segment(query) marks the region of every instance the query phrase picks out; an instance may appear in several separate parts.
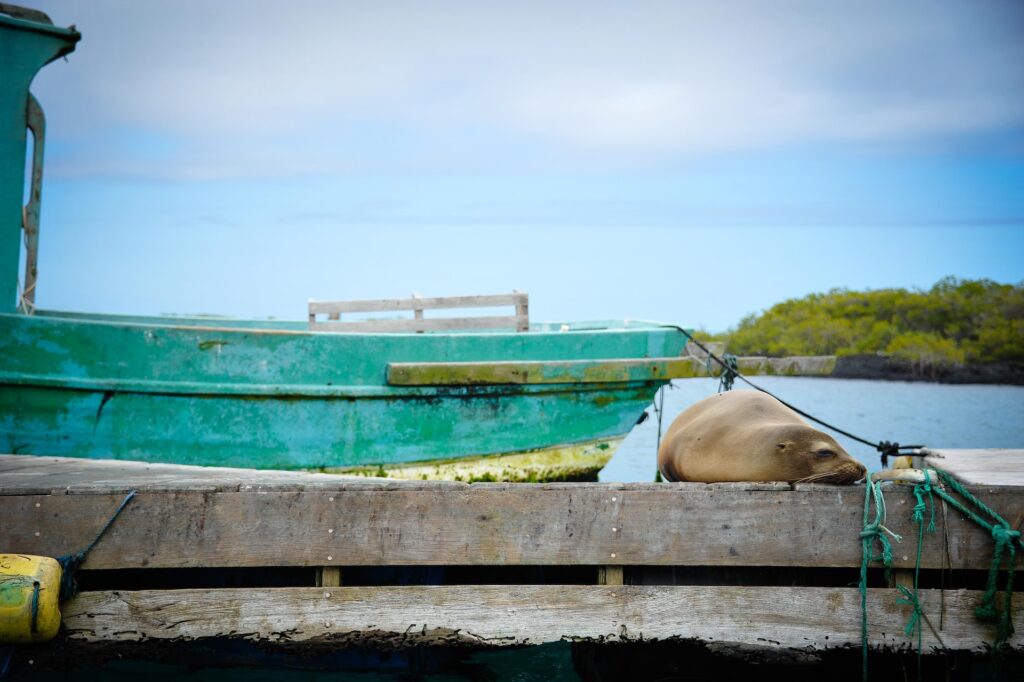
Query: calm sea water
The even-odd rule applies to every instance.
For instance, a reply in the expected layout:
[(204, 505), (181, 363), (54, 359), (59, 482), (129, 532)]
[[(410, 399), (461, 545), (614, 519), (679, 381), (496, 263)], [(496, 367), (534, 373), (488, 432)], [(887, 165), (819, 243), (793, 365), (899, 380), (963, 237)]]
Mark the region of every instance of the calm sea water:
[[(817, 378), (757, 377), (753, 381), (794, 406), (844, 430), (873, 442), (885, 440), (908, 444), (922, 444), (934, 448), (1024, 448), (1024, 386), (958, 385)], [(652, 481), (655, 475), (658, 428), (657, 420), (652, 413), (647, 421), (635, 427), (600, 474), (600, 480), (608, 482), (633, 482)], [(718, 381), (711, 379), (689, 379), (675, 382), (664, 390), (663, 433), (675, 417), (692, 404), (717, 392)], [(873, 470), (880, 468), (879, 455), (874, 449), (842, 436), (832, 433), (848, 452)], [(738, 381), (733, 390), (750, 389)]]

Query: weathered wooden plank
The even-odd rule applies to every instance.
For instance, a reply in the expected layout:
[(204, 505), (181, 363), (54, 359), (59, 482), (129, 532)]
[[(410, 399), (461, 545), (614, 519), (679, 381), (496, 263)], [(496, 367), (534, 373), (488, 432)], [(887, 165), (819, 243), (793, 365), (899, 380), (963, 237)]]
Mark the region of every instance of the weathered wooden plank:
[[(229, 636), (268, 641), (326, 639), (353, 640), (363, 635), (411, 646), (426, 643), (460, 642), (500, 646), (577, 639), (604, 641), (684, 639), (816, 650), (860, 645), (861, 629), (860, 593), (854, 588), (623, 586), (551, 586), (365, 587), (188, 590), (81, 593), (65, 605), (63, 625), (71, 640), (131, 642), (149, 639), (194, 639)], [(919, 595), (928, 624), (923, 629), (923, 647), (927, 651), (935, 647), (979, 652), (994, 638), (994, 626), (978, 622), (972, 614), (981, 592), (924, 590)], [(911, 648), (915, 642), (903, 634), (909, 607), (898, 604), (899, 594), (893, 589), (869, 590), (869, 644), (875, 648)], [(1020, 631), (1008, 643), (1017, 650), (1023, 646)], [(1024, 607), (1018, 599), (1013, 613), (1018, 622)]]
[(963, 483), (979, 485), (1005, 485), (1024, 486), (1024, 449), (928, 449), (921, 450), (926, 465), (945, 471)]
[[(20, 455), (0, 455), (0, 495), (48, 494), (117, 493), (133, 490), (152, 492), (264, 491), (400, 489), (406, 491), (418, 490), (465, 489), (469, 484), (452, 481), (409, 481), (359, 476), (318, 473), (154, 463), (126, 460), (108, 460)], [(592, 488), (604, 491), (662, 489), (662, 484), (646, 483), (552, 483), (534, 485), (545, 490), (562, 489), (573, 491)], [(728, 490), (790, 490), (787, 483), (748, 483), (681, 484), (703, 489), (710, 488)], [(502, 490), (518, 488), (518, 484), (500, 483), (479, 483), (473, 489)]]
[(529, 331), (529, 307), (528, 298), (526, 295), (522, 295), (515, 305), (515, 313), (517, 320), (517, 332), (525, 332)]
[(0, 455), (0, 496), (7, 495), (62, 493), (74, 492), (121, 493), (131, 490), (154, 492), (161, 491), (192, 492), (328, 489), (339, 489), (343, 487), (390, 488), (400, 485), (405, 489), (420, 488), (464, 488), (468, 484), (456, 482), (429, 481), (405, 483), (386, 479), (319, 473), (195, 466), (116, 460), (102, 460), (14, 455)]
[(528, 293), (512, 293), (510, 294), (480, 295), (449, 297), (414, 297), (402, 299), (388, 299), (341, 301), (309, 301), (309, 314), (334, 314), (360, 312), (381, 312), (455, 308), (483, 308), (509, 306), (520, 306), (528, 304)]
[(520, 316), (486, 316), (455, 318), (405, 319), (390, 319), (359, 321), (310, 321), (309, 327), (311, 331), (330, 332), (372, 332), (391, 333), (454, 330), (487, 329), (519, 329), (529, 322)]
[[(548, 486), (510, 485), (360, 487), (356, 484), (336, 489), (140, 492), (86, 560), (85, 568), (383, 565), (645, 565), (853, 567), (861, 565), (862, 487), (805, 486), (792, 490), (682, 484)], [(7, 551), (55, 556), (79, 550), (88, 544), (124, 496), (86, 487), (77, 494), (0, 496), (0, 546)], [(932, 568), (944, 567), (943, 536), (948, 536), (951, 568), (987, 569), (992, 545), (991, 537), (949, 509), (946, 527), (938, 514), (939, 532), (927, 535), (921, 565)], [(908, 538), (894, 548), (897, 569), (913, 566), (917, 530), (910, 520), (914, 499), (908, 486), (887, 488), (888, 528)], [(983, 488), (975, 491), (1016, 527), (1024, 521), (1024, 491), (1018, 488)]]
[[(692, 357), (661, 357), (642, 359), (615, 359), (556, 361), (534, 361), (390, 363), (388, 367), (388, 384), (399, 386), (596, 383), (642, 381), (652, 381), (721, 375), (721, 366), (714, 365), (709, 369), (705, 362)], [(747, 375), (784, 374), (829, 376), (834, 365), (834, 357), (759, 358), (739, 358), (740, 371)]]
[[(309, 327), (311, 331), (342, 332), (420, 332), (429, 331), (514, 328), (518, 331), (527, 331), (529, 327), (528, 310), (528, 294), (522, 293), (509, 294), (443, 297), (349, 301), (309, 301)], [(428, 309), (492, 308), (513, 305), (516, 314), (503, 316), (452, 317), (424, 319), (423, 311)], [(414, 311), (414, 319), (346, 321), (339, 320), (342, 313), (387, 312), (394, 311)], [(320, 321), (316, 316), (327, 314), (327, 321)]]

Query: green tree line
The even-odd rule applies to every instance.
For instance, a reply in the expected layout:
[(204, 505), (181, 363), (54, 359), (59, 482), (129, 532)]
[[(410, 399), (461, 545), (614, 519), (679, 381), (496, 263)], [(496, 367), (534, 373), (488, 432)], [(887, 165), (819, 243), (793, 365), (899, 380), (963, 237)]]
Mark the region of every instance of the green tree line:
[(775, 356), (806, 355), (889, 354), (923, 367), (996, 362), (1024, 363), (1024, 282), (1014, 285), (1002, 284), (989, 280), (964, 280), (946, 276), (927, 291), (899, 289), (856, 291), (836, 289), (782, 302), (761, 313), (747, 316), (733, 330), (710, 337), (726, 342), (728, 351), (737, 355), (762, 355)]

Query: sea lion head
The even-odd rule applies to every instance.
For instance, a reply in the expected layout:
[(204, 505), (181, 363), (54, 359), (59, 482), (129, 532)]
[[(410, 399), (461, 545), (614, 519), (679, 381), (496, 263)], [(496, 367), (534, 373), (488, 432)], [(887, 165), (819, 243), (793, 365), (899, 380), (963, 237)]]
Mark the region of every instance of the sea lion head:
[(810, 483), (851, 484), (866, 477), (866, 467), (846, 452), (844, 448), (832, 437), (805, 424), (792, 423), (779, 426), (772, 443), (779, 473), (783, 475), (778, 479), (796, 483)]

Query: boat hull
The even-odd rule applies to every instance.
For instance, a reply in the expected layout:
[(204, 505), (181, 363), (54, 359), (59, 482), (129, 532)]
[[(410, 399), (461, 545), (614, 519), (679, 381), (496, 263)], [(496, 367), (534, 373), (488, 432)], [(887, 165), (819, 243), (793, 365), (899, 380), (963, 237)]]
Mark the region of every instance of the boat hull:
[(514, 452), (619, 435), (628, 432), (649, 402), (654, 387), (639, 386), (519, 393), (490, 392), (485, 394), (458, 393), (445, 395), (362, 398), (181, 395), (78, 390), (62, 388), (6, 387), (0, 400), (0, 429), (7, 435), (0, 448), (11, 453), (28, 453), (99, 458), (118, 458), (184, 464), (283, 469), (348, 468)]
[(314, 334), (297, 330), (223, 326), (157, 325), (144, 320), (0, 315), (0, 449), (8, 452), (208, 465), (284, 469), (335, 469), (378, 467), (522, 452), (621, 438), (631, 429), (664, 380), (516, 385), (395, 386), (387, 384), (388, 365), (395, 362), (545, 360), (658, 357), (681, 352), (685, 339), (678, 330), (649, 325), (591, 328), (565, 332), (370, 335), (366, 334)]

